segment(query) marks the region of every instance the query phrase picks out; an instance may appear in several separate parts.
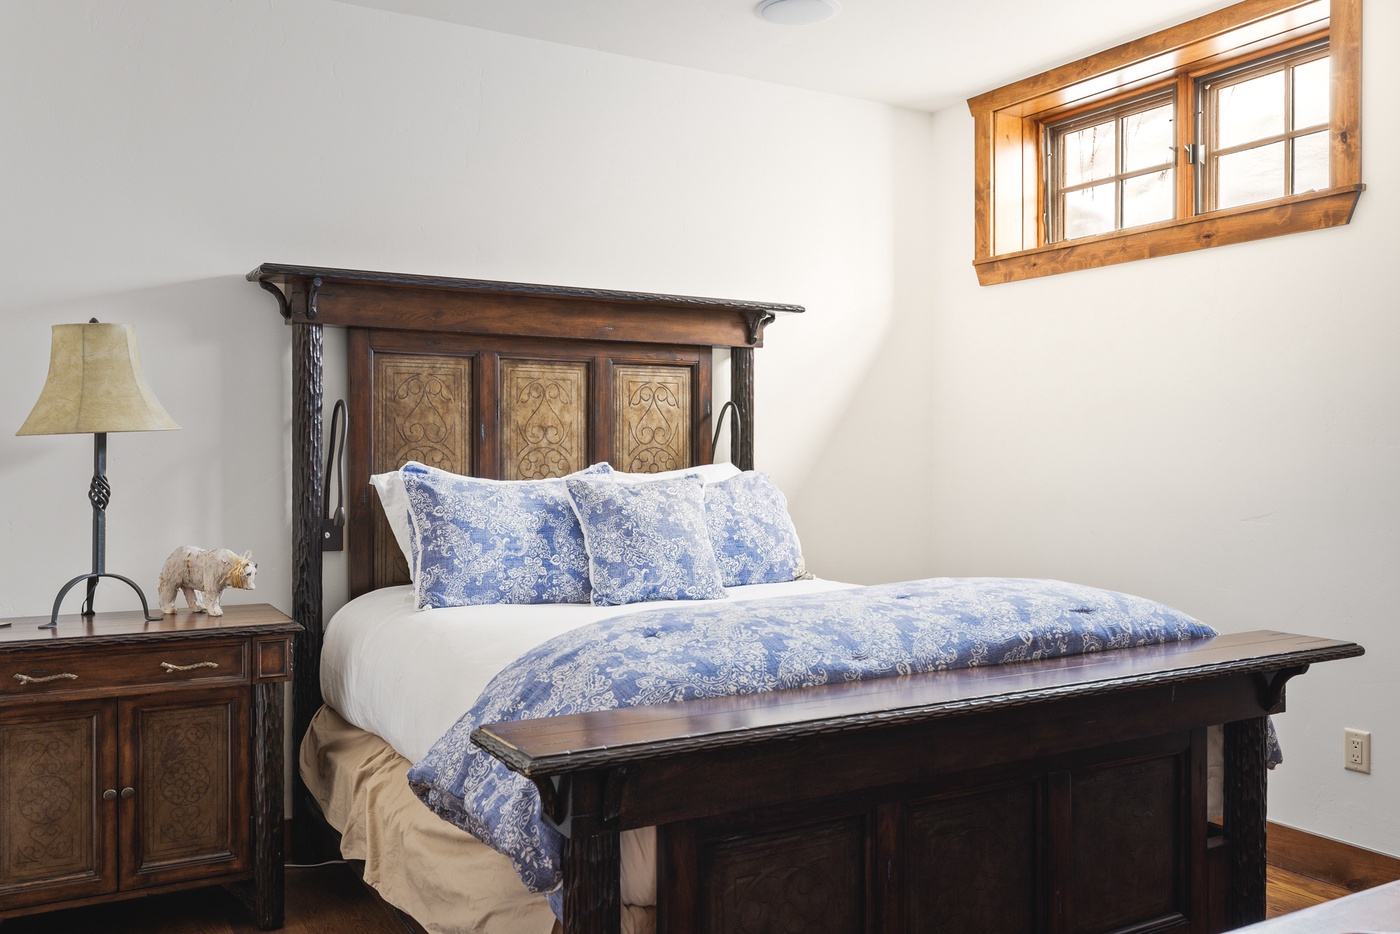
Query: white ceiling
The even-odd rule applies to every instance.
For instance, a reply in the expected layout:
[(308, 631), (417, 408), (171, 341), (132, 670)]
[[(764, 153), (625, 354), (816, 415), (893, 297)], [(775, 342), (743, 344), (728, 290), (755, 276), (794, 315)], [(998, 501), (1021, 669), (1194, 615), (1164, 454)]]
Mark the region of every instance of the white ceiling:
[(955, 104), (972, 95), (1225, 6), (1227, 0), (844, 0), (841, 12), (825, 23), (798, 28), (765, 22), (754, 13), (757, 0), (339, 0), (348, 3), (622, 55), (931, 111)]

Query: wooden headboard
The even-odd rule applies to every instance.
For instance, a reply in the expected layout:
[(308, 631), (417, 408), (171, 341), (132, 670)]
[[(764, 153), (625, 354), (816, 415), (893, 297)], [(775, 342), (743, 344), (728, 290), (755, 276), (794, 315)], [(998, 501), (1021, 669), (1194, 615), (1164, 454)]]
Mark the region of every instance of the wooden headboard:
[(347, 550), (351, 596), (408, 579), (368, 479), (412, 459), (460, 473), (503, 480), (559, 476), (605, 459), (620, 470), (650, 472), (709, 462), (712, 454), (712, 360), (714, 348), (729, 348), (731, 381), (730, 458), (743, 469), (753, 467), (753, 352), (776, 315), (804, 310), (792, 305), (281, 265), (264, 263), (246, 276), (276, 297), (281, 315), (293, 331), (293, 617), (306, 628), (296, 645), (293, 736), (299, 740), (320, 703), (319, 670), (322, 624), (323, 327), (348, 329), (349, 429), (346, 445)]

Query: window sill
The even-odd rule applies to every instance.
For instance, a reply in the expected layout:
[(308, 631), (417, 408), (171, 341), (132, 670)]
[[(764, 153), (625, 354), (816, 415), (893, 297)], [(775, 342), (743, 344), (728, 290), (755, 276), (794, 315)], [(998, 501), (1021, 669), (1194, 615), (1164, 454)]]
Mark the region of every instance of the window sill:
[(993, 257), (974, 263), (981, 286), (1002, 283), (1270, 237), (1348, 224), (1364, 185), (1358, 184), (1297, 195), (1258, 205), (1248, 205), (1161, 223)]

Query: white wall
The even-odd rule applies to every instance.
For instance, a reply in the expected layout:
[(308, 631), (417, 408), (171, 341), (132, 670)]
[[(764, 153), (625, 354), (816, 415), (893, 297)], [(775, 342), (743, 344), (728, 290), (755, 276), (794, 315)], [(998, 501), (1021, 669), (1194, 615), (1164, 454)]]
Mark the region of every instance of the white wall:
[[(259, 262), (285, 262), (803, 303), (808, 314), (772, 325), (757, 364), (759, 463), (796, 490), (846, 411), (847, 399), (900, 307), (916, 299), (897, 273), (932, 227), (925, 212), (908, 210), (904, 193), (926, 174), (928, 115), (459, 27), (322, 0), (6, 0), (0, 4), (0, 216), (0, 324), (11, 363), (0, 372), (0, 425), (20, 425), (44, 383), (50, 324), (97, 318), (136, 323), (150, 382), (183, 431), (111, 438), (108, 568), (139, 580), (151, 595), (163, 556), (181, 542), (252, 550), (260, 565), (260, 590), (228, 597), (289, 607), (289, 337), (271, 298), (241, 276)], [(0, 474), (11, 493), (0, 500), (0, 615), (46, 613), (60, 584), (89, 568), (89, 437), (16, 438), (0, 429)], [(815, 566), (832, 577), (842, 569), (815, 532), (809, 546)], [(134, 598), (109, 582), (99, 590), (99, 607), (134, 606)], [(331, 557), (327, 604), (334, 608), (340, 561)]]
[[(1368, 649), (1363, 659), (1320, 665), (1288, 686), (1289, 712), (1275, 719), (1287, 762), (1271, 776), (1270, 815), (1275, 821), (1400, 855), (1400, 682), (1393, 673), (1400, 655), (1400, 304), (1394, 280), (1400, 244), (1400, 54), (1400, 4), (1371, 0), (1364, 5), (1364, 192), (1350, 226), (1019, 283), (979, 288), (972, 266), (972, 121), (964, 107), (935, 114), (932, 210), (940, 222), (927, 260), (935, 294), (929, 307), (901, 306), (870, 376), (849, 403), (849, 416), (800, 496), (835, 495), (860, 457), (919, 458), (919, 480), (883, 486), (830, 522), (857, 529), (847, 555), (871, 579), (884, 578), (877, 528), (886, 525), (909, 530), (892, 565), (937, 574), (1057, 577), (1137, 593), (1175, 605), (1224, 630), (1277, 629), (1357, 641)], [(1373, 774), (1342, 771), (1342, 728), (1373, 731)]]

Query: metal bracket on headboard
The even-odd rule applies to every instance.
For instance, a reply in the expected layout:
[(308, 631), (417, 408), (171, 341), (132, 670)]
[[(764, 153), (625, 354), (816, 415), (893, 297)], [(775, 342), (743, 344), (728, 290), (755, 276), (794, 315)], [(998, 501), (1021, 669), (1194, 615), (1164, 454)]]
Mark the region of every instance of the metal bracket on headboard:
[(721, 407), (715, 421), (715, 428), (711, 443), (712, 461), (724, 425), (724, 421), (727, 414), (731, 415), (738, 431), (742, 436), (743, 426), (743, 416), (735, 402), (731, 399)]
[[(346, 522), (346, 512), (344, 502), (344, 451), (346, 435), (348, 431), (348, 413), (343, 399), (335, 402), (330, 423), (326, 466), (322, 484), (323, 492), (321, 551), (344, 551), (344, 533)], [(330, 507), (331, 476), (333, 466), (335, 470), (337, 501), (334, 513)]]

